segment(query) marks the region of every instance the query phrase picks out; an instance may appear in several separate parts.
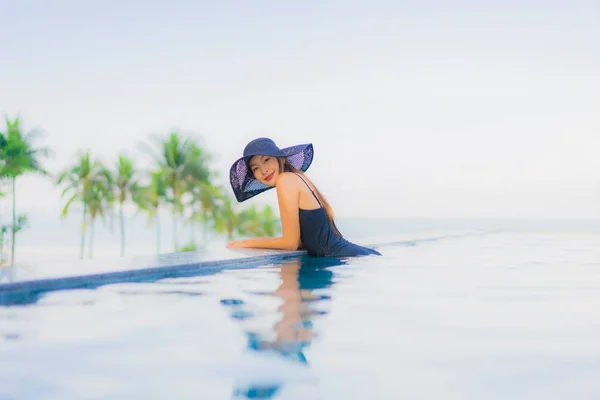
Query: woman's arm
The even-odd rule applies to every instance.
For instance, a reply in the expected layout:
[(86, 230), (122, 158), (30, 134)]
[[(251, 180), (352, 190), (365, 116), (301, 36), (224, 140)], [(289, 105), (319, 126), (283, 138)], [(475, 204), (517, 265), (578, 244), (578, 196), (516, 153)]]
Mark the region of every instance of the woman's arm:
[(245, 240), (230, 242), (227, 247), (232, 248), (259, 248), (272, 249), (297, 250), (301, 244), (300, 237), (299, 214), (299, 189), (292, 173), (283, 173), (278, 178), (276, 185), (282, 228), (282, 236), (271, 238), (256, 238)]

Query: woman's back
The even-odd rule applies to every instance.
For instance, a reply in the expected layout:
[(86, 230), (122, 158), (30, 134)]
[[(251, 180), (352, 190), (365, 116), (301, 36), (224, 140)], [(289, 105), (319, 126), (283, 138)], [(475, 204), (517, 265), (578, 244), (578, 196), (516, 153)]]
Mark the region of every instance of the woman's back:
[(376, 254), (381, 255), (377, 251), (352, 243), (345, 239), (338, 230), (334, 223), (330, 220), (322, 201), (315, 192), (316, 188), (308, 183), (307, 178), (295, 173), (305, 184), (309, 192), (301, 190), (299, 202), (299, 214), (300, 234), (302, 246), (310, 255), (324, 257), (322, 256), (338, 257), (366, 255)]
[(318, 192), (315, 185), (313, 184), (307, 176), (298, 172), (291, 172), (300, 178), (304, 183), (304, 185), (300, 185), (301, 187), (299, 196), (298, 203), (300, 210), (313, 210), (323, 208), (324, 201), (318, 196), (316, 192)]

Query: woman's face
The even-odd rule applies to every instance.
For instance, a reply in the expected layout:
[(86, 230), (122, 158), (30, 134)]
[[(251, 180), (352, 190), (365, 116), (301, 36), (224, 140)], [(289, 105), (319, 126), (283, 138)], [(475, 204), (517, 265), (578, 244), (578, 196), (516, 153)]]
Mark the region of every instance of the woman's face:
[(275, 186), (276, 180), (279, 174), (279, 170), (280, 166), (277, 158), (272, 156), (262, 156), (258, 155), (252, 157), (249, 164), (250, 170), (256, 179), (261, 183), (265, 185), (271, 186)]

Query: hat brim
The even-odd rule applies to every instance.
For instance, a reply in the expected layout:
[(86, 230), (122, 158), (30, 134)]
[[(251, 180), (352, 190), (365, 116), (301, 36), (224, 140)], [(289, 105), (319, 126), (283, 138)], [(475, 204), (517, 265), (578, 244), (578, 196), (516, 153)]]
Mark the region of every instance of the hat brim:
[(286, 157), (291, 164), (300, 171), (305, 172), (310, 166), (314, 157), (314, 149), (312, 143), (302, 144), (281, 149), (281, 154), (251, 154), (240, 158), (234, 162), (230, 169), (230, 183), (235, 196), (238, 202), (243, 202), (263, 192), (273, 188), (273, 186), (264, 185), (257, 180), (250, 171), (247, 163), (250, 158), (256, 155), (263, 155), (282, 156)]

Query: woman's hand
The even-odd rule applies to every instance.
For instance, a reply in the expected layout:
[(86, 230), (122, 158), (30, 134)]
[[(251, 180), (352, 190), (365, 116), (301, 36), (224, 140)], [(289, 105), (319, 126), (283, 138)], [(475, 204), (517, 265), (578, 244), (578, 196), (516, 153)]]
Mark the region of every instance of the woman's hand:
[(232, 240), (234, 241), (230, 241), (227, 245), (227, 248), (244, 248), (245, 241), (243, 240)]

